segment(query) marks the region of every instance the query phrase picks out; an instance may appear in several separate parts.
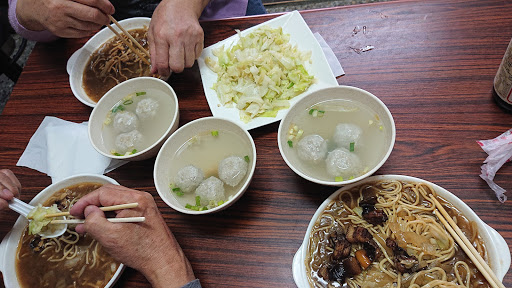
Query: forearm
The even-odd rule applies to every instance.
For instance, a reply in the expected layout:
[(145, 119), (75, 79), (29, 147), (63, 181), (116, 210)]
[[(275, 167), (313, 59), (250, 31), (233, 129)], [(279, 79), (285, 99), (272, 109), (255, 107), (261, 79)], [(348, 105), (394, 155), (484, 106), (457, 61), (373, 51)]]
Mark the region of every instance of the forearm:
[(198, 20), (200, 16), (205, 7), (207, 6), (210, 1), (211, 0), (164, 0), (161, 2), (167, 2), (178, 10), (175, 11), (179, 11), (183, 9), (188, 9), (186, 10), (193, 11), (197, 16)]
[(58, 38), (58, 37), (48, 31), (44, 30), (44, 28), (37, 30), (33, 30), (28, 27), (24, 25), (24, 21), (20, 19), (17, 13), (18, 9), (18, 5), (25, 5), (17, 0), (9, 0), (9, 9), (8, 13), (9, 17), (9, 21), (14, 30), (20, 35), (25, 38), (30, 40), (46, 42), (47, 41), (52, 41)]

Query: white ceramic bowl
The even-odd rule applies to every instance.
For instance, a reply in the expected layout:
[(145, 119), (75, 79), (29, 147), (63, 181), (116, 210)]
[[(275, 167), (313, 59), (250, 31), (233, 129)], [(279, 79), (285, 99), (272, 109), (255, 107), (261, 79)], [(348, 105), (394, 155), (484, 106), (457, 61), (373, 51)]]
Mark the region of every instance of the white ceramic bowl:
[[(19, 288), (20, 286), (18, 282), (15, 267), (15, 261), (18, 243), (26, 226), (28, 225), (27, 219), (22, 216), (20, 216), (9, 233), (5, 236), (0, 245), (0, 271), (2, 271), (4, 283), (6, 288)], [(50, 196), (62, 189), (77, 184), (87, 182), (93, 182), (105, 184), (110, 184), (108, 183), (119, 185), (119, 183), (113, 179), (109, 177), (101, 175), (86, 174), (82, 174), (69, 177), (62, 180), (47, 187), (35, 196), (29, 203), (30, 204), (36, 206), (37, 204), (45, 202)], [(105, 287), (106, 288), (112, 287), (118, 279), (123, 271), (125, 267), (122, 263)]]
[[(73, 93), (78, 100), (88, 106), (93, 107), (97, 104), (87, 95), (82, 86), (83, 74), (90, 57), (98, 48), (110, 39), (116, 35), (107, 27), (105, 27), (88, 40), (81, 48), (74, 52), (67, 62), (67, 70), (69, 77), (70, 86)], [(119, 21), (125, 30), (129, 30), (143, 28), (144, 26), (148, 27), (151, 20), (151, 18), (141, 17), (136, 17)], [(120, 31), (115, 25), (111, 25), (115, 30)]]
[[(341, 186), (359, 181), (371, 175), (383, 165), (391, 153), (395, 142), (396, 133), (394, 121), (390, 112), (384, 103), (374, 95), (366, 91), (359, 88), (348, 86), (338, 86), (318, 90), (311, 92), (292, 106), (281, 121), (278, 131), (278, 144), (281, 155), (288, 166), (297, 174), (305, 179), (322, 185)], [(362, 175), (351, 179), (344, 179), (344, 181), (328, 181), (314, 177), (302, 169), (298, 157), (291, 157), (294, 148), (288, 147), (288, 132), (291, 125), (298, 116), (314, 105), (329, 100), (349, 100), (353, 102), (358, 103), (363, 107), (367, 107), (378, 115), (384, 128), (385, 153), (381, 154), (376, 165), (372, 167), (368, 167), (368, 171)]]
[[(154, 178), (155, 186), (160, 196), (167, 205), (180, 212), (187, 214), (206, 214), (216, 212), (225, 209), (230, 206), (242, 196), (247, 189), (252, 179), (256, 165), (256, 150), (254, 142), (250, 134), (245, 130), (230, 120), (214, 117), (206, 117), (192, 121), (181, 127), (165, 142), (157, 156), (154, 167)], [(169, 185), (173, 181), (170, 169), (177, 152), (189, 139), (201, 133), (208, 133), (213, 130), (227, 130), (233, 132), (242, 138), (245, 145), (250, 149), (250, 159), (248, 170), (243, 183), (239, 184), (240, 188), (234, 196), (223, 204), (214, 208), (202, 211), (196, 211), (188, 209), (178, 202), (174, 195), (172, 195)]]
[(297, 287), (302, 288), (310, 287), (307, 277), (305, 263), (305, 258), (307, 254), (310, 233), (318, 218), (330, 202), (336, 199), (341, 192), (362, 184), (372, 182), (383, 180), (397, 180), (407, 182), (420, 182), (425, 183), (433, 187), (437, 194), (455, 206), (468, 220), (476, 223), (479, 230), (479, 234), (482, 238), (486, 247), (491, 268), (499, 279), (502, 280), (509, 269), (511, 262), (511, 257), (508, 245), (502, 236), (495, 230), (483, 222), (475, 213), (475, 212), (460, 199), (445, 189), (428, 181), (413, 177), (400, 175), (381, 175), (369, 177), (361, 181), (341, 188), (335, 192), (321, 204), (313, 216), (309, 224), (302, 244), (299, 248), (294, 257), (292, 267), (293, 277)]
[[(170, 85), (164, 81), (157, 78), (149, 77), (138, 77), (123, 82), (114, 87), (103, 96), (94, 108), (90, 116), (88, 124), (88, 132), (91, 143), (96, 150), (103, 155), (110, 158), (134, 161), (149, 159), (157, 154), (159, 149), (167, 138), (176, 130), (179, 124), (179, 113), (178, 100), (174, 91)], [(151, 91), (162, 92), (166, 95), (171, 98), (170, 107), (159, 107), (160, 112), (172, 113), (172, 120), (164, 134), (154, 143), (145, 149), (134, 154), (119, 156), (112, 155), (110, 148), (105, 146), (103, 141), (102, 134), (103, 124), (107, 114), (115, 104), (128, 95), (140, 91)]]

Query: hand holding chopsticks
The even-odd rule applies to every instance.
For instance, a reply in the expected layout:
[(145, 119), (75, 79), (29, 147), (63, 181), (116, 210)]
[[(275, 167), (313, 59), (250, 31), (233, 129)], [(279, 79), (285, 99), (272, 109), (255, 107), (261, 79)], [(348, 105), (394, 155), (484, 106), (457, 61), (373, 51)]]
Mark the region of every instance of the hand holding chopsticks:
[(471, 260), (493, 288), (506, 288), (497, 277), (491, 269), (486, 262), (476, 250), (472, 244), (466, 237), (461, 230), (446, 211), (433, 194), (431, 198), (432, 199), (437, 209), (435, 213), (438, 218), (446, 228), (462, 249)]

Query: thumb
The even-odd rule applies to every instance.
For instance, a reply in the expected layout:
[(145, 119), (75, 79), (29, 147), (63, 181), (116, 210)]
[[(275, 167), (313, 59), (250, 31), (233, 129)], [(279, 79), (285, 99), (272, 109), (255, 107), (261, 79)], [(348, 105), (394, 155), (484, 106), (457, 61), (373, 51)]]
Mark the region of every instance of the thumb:
[(113, 224), (106, 220), (104, 212), (100, 210), (97, 206), (91, 205), (84, 209), (85, 222), (82, 227), (76, 227), (77, 232), (82, 229), (86, 232), (90, 234), (93, 238), (97, 238), (110, 229), (109, 226)]

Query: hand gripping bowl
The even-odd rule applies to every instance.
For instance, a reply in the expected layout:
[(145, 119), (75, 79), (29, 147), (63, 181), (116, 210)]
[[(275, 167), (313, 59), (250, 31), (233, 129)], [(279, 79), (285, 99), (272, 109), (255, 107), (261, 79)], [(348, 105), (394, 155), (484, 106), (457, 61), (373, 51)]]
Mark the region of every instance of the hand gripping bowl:
[[(230, 206), (240, 198), (248, 188), (253, 176), (256, 165), (256, 150), (254, 142), (250, 134), (244, 129), (230, 120), (214, 117), (206, 117), (192, 121), (181, 127), (167, 139), (157, 156), (154, 167), (154, 182), (158, 193), (164, 202), (172, 208), (182, 213), (195, 215), (212, 213), (225, 209)], [(204, 179), (209, 179), (215, 176), (223, 179), (217, 169), (223, 160), (231, 156), (239, 156), (245, 159), (247, 169), (245, 175), (234, 187), (228, 187), (228, 184), (221, 184), (226, 192), (224, 203), (206, 210), (193, 210), (186, 208), (184, 196), (192, 199), (185, 201), (194, 204), (193, 196), (197, 195), (192, 191), (188, 192), (181, 196), (175, 196), (170, 184), (174, 182), (177, 171), (190, 164), (197, 166), (204, 171)], [(222, 183), (219, 179), (217, 183)]]
[[(27, 219), (22, 216), (20, 216), (9, 233), (5, 236), (0, 245), (0, 271), (2, 271), (4, 283), (6, 288), (19, 288), (20, 286), (17, 277), (15, 266), (15, 260), (17, 251), (18, 243), (26, 226), (28, 225)], [(79, 183), (92, 182), (106, 184), (110, 183), (118, 185), (119, 183), (113, 179), (102, 175), (82, 174), (66, 178), (45, 188), (32, 199), (29, 204), (34, 205), (45, 202), (48, 198), (56, 192), (62, 189)], [(125, 267), (122, 263), (120, 265), (110, 280), (105, 287), (106, 288), (112, 287), (119, 278)]]
[(293, 258), (292, 267), (293, 277), (297, 287), (302, 288), (310, 287), (307, 276), (305, 263), (310, 235), (312, 229), (319, 217), (330, 202), (335, 199), (342, 192), (365, 183), (375, 182), (382, 180), (396, 180), (406, 182), (418, 182), (430, 185), (438, 195), (452, 204), (470, 221), (475, 222), (478, 228), (478, 232), (484, 243), (487, 250), (488, 260), (492, 269), (501, 281), (509, 269), (511, 262), (511, 258), (508, 246), (503, 237), (495, 230), (483, 222), (475, 213), (475, 212), (460, 199), (445, 189), (430, 182), (414, 177), (399, 175), (380, 175), (378, 176), (372, 176), (353, 184), (345, 186), (336, 191), (321, 204), (313, 216), (308, 227), (302, 244), (296, 253)]
[[(109, 158), (133, 161), (145, 160), (155, 156), (166, 139), (178, 128), (179, 122), (179, 109), (177, 96), (171, 86), (166, 82), (157, 78), (149, 77), (139, 77), (127, 80), (110, 89), (98, 102), (91, 113), (88, 124), (88, 131), (89, 139), (94, 148), (101, 154)], [(150, 139), (148, 135), (153, 134), (151, 138), (155, 141), (148, 141), (146, 148), (131, 154), (112, 154), (113, 146), (109, 147), (106, 143), (108, 141), (103, 132), (106, 127), (105, 123), (107, 115), (118, 102), (122, 102), (124, 97), (147, 92), (147, 95), (133, 96), (132, 106), (135, 105), (135, 98), (150, 96), (155, 98), (159, 105), (156, 113), (150, 121), (153, 122), (143, 122), (139, 119), (138, 123), (147, 123), (141, 124), (139, 130), (143, 138)]]
[[(296, 174), (309, 181), (324, 185), (341, 186), (359, 181), (371, 175), (383, 165), (390, 155), (395, 142), (396, 132), (393, 117), (384, 103), (374, 95), (359, 88), (348, 86), (337, 86), (314, 91), (306, 95), (292, 106), (281, 121), (278, 131), (278, 144), (281, 155), (286, 163)], [(347, 135), (342, 133), (351, 133), (349, 128), (339, 130), (338, 127), (354, 127), (361, 131), (355, 140), (345, 140), (356, 134)], [(324, 143), (317, 146), (308, 145), (306, 139), (315, 137)], [(343, 162), (342, 158), (349, 159), (355, 157), (353, 165), (347, 165)], [(301, 152), (309, 154), (304, 154), (307, 160), (301, 159)], [(342, 174), (331, 175), (335, 172)], [(337, 170), (344, 166), (344, 170)]]
[[(67, 63), (67, 67), (66, 67), (69, 77), (70, 87), (74, 95), (79, 101), (88, 106), (94, 107), (96, 104), (86, 93), (82, 86), (84, 70), (92, 54), (102, 45), (108, 40), (116, 35), (107, 27), (105, 27), (88, 40), (83, 46), (72, 54)], [(119, 21), (119, 23), (126, 31), (139, 28), (148, 27), (151, 20), (151, 18), (141, 17), (136, 17)], [(111, 26), (118, 31), (121, 31), (114, 25)]]

